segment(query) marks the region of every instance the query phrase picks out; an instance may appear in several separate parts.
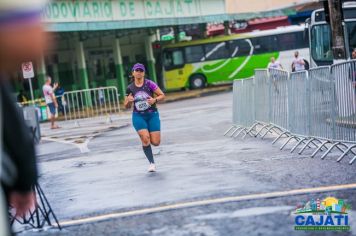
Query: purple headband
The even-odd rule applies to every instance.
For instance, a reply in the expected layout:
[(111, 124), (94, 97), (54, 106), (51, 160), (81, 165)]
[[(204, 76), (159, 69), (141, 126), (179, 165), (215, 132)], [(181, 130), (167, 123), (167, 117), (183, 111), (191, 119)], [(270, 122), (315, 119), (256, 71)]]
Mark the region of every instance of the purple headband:
[(133, 66), (132, 71), (135, 71), (136, 69), (140, 69), (144, 71), (145, 73), (145, 66), (143, 64), (137, 63)]

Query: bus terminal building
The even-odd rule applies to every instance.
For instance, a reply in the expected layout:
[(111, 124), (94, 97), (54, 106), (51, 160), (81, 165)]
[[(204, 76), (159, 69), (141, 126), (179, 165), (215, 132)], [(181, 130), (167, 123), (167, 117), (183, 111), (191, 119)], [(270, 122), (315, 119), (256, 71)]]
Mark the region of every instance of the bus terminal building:
[[(180, 25), (200, 24), (207, 22), (227, 20), (224, 0), (109, 0), (90, 0), (86, 1), (58, 0), (49, 3), (43, 13), (43, 20), (46, 30), (52, 34), (51, 38), (54, 38), (54, 46), (40, 62), (35, 62), (35, 76), (33, 83), (36, 98), (42, 96), (41, 88), (44, 83), (45, 75), (50, 75), (54, 81), (58, 81), (66, 91), (86, 89), (98, 87), (114, 86), (118, 88), (121, 95), (125, 93), (126, 87), (130, 79), (130, 71), (133, 64), (139, 61), (147, 66), (147, 76), (157, 82), (156, 64), (158, 56), (154, 54), (153, 42), (160, 40), (160, 29), (170, 29)], [(21, 83), (19, 79), (15, 87), (21, 89)]]
[[(153, 47), (153, 42), (159, 42), (165, 34), (170, 35), (177, 39), (180, 32), (184, 31), (193, 33), (204, 34), (208, 22), (227, 22), (237, 16), (228, 10), (230, 0), (224, 0), (81, 0), (54, 0), (47, 5), (43, 13), (43, 20), (46, 30), (52, 34), (51, 38), (54, 38), (54, 47), (39, 62), (35, 62), (35, 76), (33, 83), (36, 99), (43, 95), (41, 90), (46, 75), (50, 75), (54, 81), (59, 82), (66, 91), (112, 86), (118, 87), (121, 99), (125, 92), (126, 87), (130, 80), (130, 71), (133, 64), (137, 62), (145, 64), (147, 68), (147, 75), (151, 80), (161, 83), (160, 60), (160, 52), (159, 47)], [(18, 90), (26, 86), (19, 74), (15, 85)]]

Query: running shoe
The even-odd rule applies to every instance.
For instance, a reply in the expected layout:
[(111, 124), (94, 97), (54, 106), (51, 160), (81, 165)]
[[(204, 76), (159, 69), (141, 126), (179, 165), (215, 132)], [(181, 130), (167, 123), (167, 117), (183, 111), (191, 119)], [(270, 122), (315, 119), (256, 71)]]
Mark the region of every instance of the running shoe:
[(155, 172), (156, 170), (155, 164), (150, 163), (152, 164), (149, 165), (148, 172)]

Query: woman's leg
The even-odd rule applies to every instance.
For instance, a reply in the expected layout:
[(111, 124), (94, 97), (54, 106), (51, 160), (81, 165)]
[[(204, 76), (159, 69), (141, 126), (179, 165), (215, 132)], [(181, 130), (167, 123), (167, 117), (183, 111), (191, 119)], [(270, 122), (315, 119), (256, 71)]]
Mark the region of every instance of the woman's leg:
[(148, 129), (150, 134), (150, 138), (151, 144), (155, 146), (159, 146), (161, 141), (161, 135), (160, 128), (161, 130), (160, 123), (159, 112), (154, 112), (148, 121)]
[(154, 164), (154, 160), (151, 145), (150, 135), (148, 131), (149, 130), (144, 129), (143, 130), (139, 130), (138, 133), (140, 137), (142, 143), (143, 149), (144, 152), (150, 164)]
[(141, 140), (142, 144), (143, 150), (150, 164), (153, 164), (154, 162), (151, 145), (150, 136), (148, 129), (148, 124), (146, 120), (143, 116), (143, 115), (133, 113), (132, 120), (133, 125), (137, 132)]

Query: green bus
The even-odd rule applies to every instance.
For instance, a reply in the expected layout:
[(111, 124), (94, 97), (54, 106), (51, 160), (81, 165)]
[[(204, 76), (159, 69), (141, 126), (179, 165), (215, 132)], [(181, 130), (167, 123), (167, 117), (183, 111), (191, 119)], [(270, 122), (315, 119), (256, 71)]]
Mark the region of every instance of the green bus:
[(293, 60), (294, 51), (298, 50), (301, 57), (309, 59), (309, 50), (308, 37), (304, 36), (305, 26), (290, 26), (269, 30), (225, 36), (221, 36), (205, 39), (168, 45), (163, 48), (162, 62), (163, 66), (163, 82), (166, 90), (174, 90), (184, 88), (189, 88), (193, 89), (202, 88), (211, 84), (232, 83), (232, 80), (253, 77), (254, 69), (259, 68), (267, 68), (269, 62), (271, 57), (275, 57), (282, 65), (285, 69), (289, 69)]

